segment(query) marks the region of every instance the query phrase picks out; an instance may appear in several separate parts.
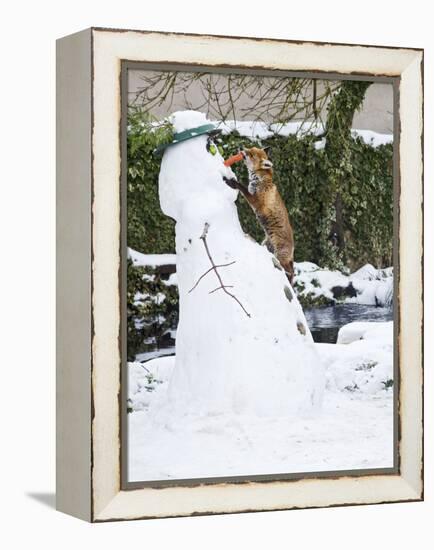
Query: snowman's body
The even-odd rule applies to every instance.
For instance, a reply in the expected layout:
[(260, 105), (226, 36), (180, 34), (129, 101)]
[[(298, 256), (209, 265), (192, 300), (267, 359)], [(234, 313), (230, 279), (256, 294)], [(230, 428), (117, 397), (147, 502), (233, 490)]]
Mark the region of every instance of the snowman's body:
[[(168, 148), (163, 157), (159, 181), (160, 202), (163, 212), (176, 220), (177, 273), (179, 290), (179, 322), (176, 341), (176, 363), (168, 394), (170, 401), (187, 413), (208, 414), (231, 412), (239, 414), (279, 415), (311, 410), (319, 404), (324, 383), (322, 366), (316, 353), (304, 315), (283, 271), (278, 269), (269, 251), (246, 236), (241, 229), (235, 202), (238, 193), (224, 183), (223, 176), (233, 177), (231, 170), (225, 167), (220, 153), (213, 155), (207, 151), (207, 136), (203, 135)], [(204, 114), (191, 112), (174, 113), (172, 120), (177, 132), (206, 123)], [(235, 262), (228, 266), (217, 268), (222, 280), (243, 307), (221, 289), (210, 293), (221, 284), (212, 270), (193, 288), (202, 275), (212, 267), (202, 237), (207, 223), (206, 243), (216, 265)]]

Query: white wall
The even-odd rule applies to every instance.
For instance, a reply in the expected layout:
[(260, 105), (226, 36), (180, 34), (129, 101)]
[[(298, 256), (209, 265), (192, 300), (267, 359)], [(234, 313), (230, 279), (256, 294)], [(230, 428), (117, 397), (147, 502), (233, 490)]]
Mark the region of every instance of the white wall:
[(380, 133), (389, 134), (393, 134), (393, 86), (390, 84), (375, 83), (368, 88), (365, 97), (361, 110), (355, 114), (353, 121), (353, 128), (373, 130)]
[[(392, 84), (374, 83), (367, 89), (364, 101), (359, 112), (357, 112), (353, 120), (353, 128), (362, 129), (367, 129), (387, 134), (393, 133), (393, 88)], [(145, 86), (143, 76), (154, 72), (139, 70), (130, 70), (128, 83), (129, 101), (133, 104), (137, 97), (137, 93)], [(188, 90), (188, 98), (191, 103), (199, 105), (203, 104), (202, 87), (193, 81)], [(244, 95), (236, 103), (237, 110), (236, 117), (243, 120), (242, 110), (246, 107), (252, 109), (255, 102), (254, 100), (247, 100)], [(170, 106), (170, 112), (185, 109), (186, 107), (183, 95), (175, 96)], [(158, 118), (167, 116), (168, 106), (166, 102), (160, 107), (154, 106), (152, 110), (153, 115)], [(325, 121), (327, 114), (326, 109), (324, 104), (320, 117)], [(304, 119), (305, 115), (301, 113), (295, 116), (295, 120)], [(318, 95), (321, 95), (321, 82), (318, 86)], [(266, 121), (271, 119), (265, 115)]]

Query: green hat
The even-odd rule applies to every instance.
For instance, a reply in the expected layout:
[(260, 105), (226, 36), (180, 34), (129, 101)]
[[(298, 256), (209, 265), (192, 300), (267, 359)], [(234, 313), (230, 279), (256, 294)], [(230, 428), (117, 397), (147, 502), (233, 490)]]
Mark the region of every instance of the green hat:
[(203, 125), (180, 132), (174, 134), (171, 142), (165, 143), (160, 145), (155, 149), (154, 153), (161, 153), (167, 148), (171, 146), (190, 139), (206, 134), (219, 134), (222, 130), (217, 128), (214, 124), (209, 123), (204, 125)]

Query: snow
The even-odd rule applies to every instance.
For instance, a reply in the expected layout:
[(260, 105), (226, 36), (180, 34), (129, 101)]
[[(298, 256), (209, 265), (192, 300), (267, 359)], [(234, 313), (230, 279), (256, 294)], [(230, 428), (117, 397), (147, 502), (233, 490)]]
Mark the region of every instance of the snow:
[(355, 392), (360, 395), (382, 396), (392, 382), (393, 378), (393, 322), (378, 323), (372, 322), (353, 322), (341, 328), (339, 332), (337, 344), (317, 344), (321, 349), (321, 355), (327, 366), (327, 387), (332, 390)]
[(360, 137), (365, 143), (374, 147), (391, 143), (393, 143), (393, 134), (382, 134), (374, 131), (368, 130), (353, 129), (352, 132), (353, 137)]
[[(207, 137), (202, 135), (167, 149), (163, 155), (159, 181), (160, 204), (163, 212), (176, 220), (177, 277), (180, 300), (179, 321), (176, 343), (176, 365), (170, 381), (166, 402), (157, 406), (170, 418), (179, 414), (253, 414), (259, 416), (289, 415), (319, 407), (323, 384), (323, 374), (303, 312), (295, 295), (288, 287), (292, 300), (285, 298), (285, 289), (289, 284), (283, 271), (276, 269), (272, 256), (265, 248), (246, 237), (241, 228), (235, 202), (238, 193), (224, 183), (222, 177), (233, 177), (232, 170), (224, 166), (221, 154), (211, 155), (206, 150)], [(208, 223), (207, 244), (216, 264), (230, 264), (218, 269), (222, 279), (229, 286), (232, 297), (220, 290), (213, 292), (220, 284), (212, 271), (192, 290), (196, 283), (212, 266), (201, 237)], [(207, 120), (193, 113), (189, 123), (190, 112), (180, 112), (170, 117), (176, 131), (194, 125), (206, 124)], [(265, 384), (263, 367), (266, 363), (267, 367)]]
[[(349, 283), (347, 276), (338, 271), (332, 271), (320, 268), (316, 265), (316, 269), (313, 268), (314, 264), (310, 262), (303, 262), (301, 269), (299, 264), (295, 262), (295, 282), (298, 293), (305, 294), (312, 294), (317, 297), (323, 296), (331, 300), (335, 299), (331, 289), (337, 286), (347, 287)], [(303, 271), (303, 264), (307, 263), (309, 264), (307, 271)], [(301, 287), (304, 289), (300, 291)]]
[(353, 322), (346, 325), (339, 330), (337, 342), (339, 344), (348, 344), (361, 339), (366, 331), (367, 327), (371, 323), (365, 322)]
[(368, 280), (372, 280), (376, 279), (378, 275), (378, 271), (375, 267), (370, 264), (366, 264), (360, 268), (352, 274), (352, 278), (355, 279)]
[(159, 385), (168, 382), (168, 376), (172, 369), (174, 361), (173, 357), (162, 357), (147, 361), (146, 365), (139, 362), (128, 363), (128, 399), (129, 405), (133, 411), (143, 410), (148, 408), (152, 400), (156, 396)]
[[(393, 378), (393, 350), (392, 323), (363, 323), (359, 330), (351, 333), (364, 336), (345, 344), (315, 344), (325, 368), (326, 385), (321, 412), (289, 418), (282, 416), (270, 418), (244, 414), (235, 415), (226, 413), (180, 416), (169, 418), (152, 413), (151, 403), (160, 400), (165, 393), (175, 365), (175, 357), (168, 357), (147, 362), (148, 373), (137, 363), (129, 363), (130, 395), (134, 412), (128, 415), (129, 429), (129, 477), (130, 481), (307, 472), (393, 467), (393, 389), (390, 382)], [(147, 390), (150, 384), (145, 374), (161, 382), (154, 383), (154, 391)], [(262, 377), (266, 385), (268, 365), (264, 365)], [(342, 332), (349, 332), (351, 328), (343, 327)]]
[(128, 248), (128, 256), (132, 261), (134, 266), (141, 267), (155, 267), (163, 265), (169, 265), (176, 264), (176, 254), (144, 254), (137, 251), (131, 248)]
[(339, 330), (337, 342), (339, 344), (349, 344), (357, 340), (379, 340), (387, 342), (392, 342), (393, 336), (393, 322), (378, 323), (376, 322), (358, 322), (349, 323)]
[[(324, 132), (324, 126), (320, 123), (316, 123), (313, 121), (293, 121), (285, 123), (276, 123), (270, 124), (260, 121), (243, 121), (227, 120), (224, 122), (214, 120), (214, 124), (220, 128), (224, 134), (228, 134), (236, 130), (242, 136), (251, 139), (266, 139), (276, 135), (284, 136), (295, 135), (302, 137), (308, 134), (319, 135)], [(386, 144), (393, 143), (393, 134), (382, 134), (371, 130), (353, 129), (352, 132), (353, 137), (359, 137), (367, 144), (376, 147)], [(315, 142), (315, 147), (319, 149), (323, 148), (325, 144), (325, 139)]]
[(350, 302), (354, 302), (362, 304), (371, 305), (390, 306), (393, 301), (393, 268), (379, 269), (375, 269), (371, 264), (367, 264), (351, 275), (349, 279), (353, 286), (357, 292), (357, 296), (348, 300)]
[[(215, 120), (211, 122), (217, 126), (226, 135), (236, 131), (243, 137), (262, 140), (272, 137), (276, 135), (283, 136), (295, 135), (301, 137), (308, 135), (320, 135), (324, 133), (324, 126), (321, 122), (296, 120), (284, 123), (267, 123), (262, 121), (242, 120), (231, 120), (221, 121)], [(353, 128), (351, 131), (353, 138), (361, 138), (364, 143), (375, 148), (382, 145), (393, 143), (393, 133), (384, 134), (370, 130)], [(190, 115), (177, 121), (176, 131), (180, 132), (195, 126), (199, 126), (208, 122), (204, 114), (199, 112), (195, 112), (197, 116), (192, 115), (192, 111), (188, 111)], [(325, 147), (325, 138), (315, 142), (314, 147), (319, 150)], [(172, 117), (166, 118), (153, 124), (157, 128), (168, 121), (173, 122), (173, 114)]]
[(176, 273), (172, 273), (166, 281), (163, 281), (163, 283), (167, 286), (177, 286), (178, 284), (177, 274)]

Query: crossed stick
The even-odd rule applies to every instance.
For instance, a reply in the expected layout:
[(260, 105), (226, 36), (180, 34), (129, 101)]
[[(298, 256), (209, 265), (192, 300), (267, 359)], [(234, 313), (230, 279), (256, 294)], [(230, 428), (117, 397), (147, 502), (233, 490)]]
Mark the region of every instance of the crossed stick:
[(233, 261), (225, 264), (220, 264), (216, 265), (213, 259), (208, 246), (207, 240), (207, 236), (210, 224), (206, 221), (202, 235), (200, 237), (204, 245), (206, 252), (212, 266), (205, 272), (201, 275), (193, 287), (189, 291), (190, 294), (198, 285), (203, 278), (213, 270), (220, 284), (220, 285), (208, 293), (211, 294), (219, 290), (222, 290), (233, 299), (237, 302), (242, 309), (249, 318), (251, 317), (250, 313), (248, 312), (238, 298), (233, 294), (226, 289), (233, 288), (233, 285), (225, 285), (218, 271), (218, 268), (225, 267), (232, 265), (237, 261)]

